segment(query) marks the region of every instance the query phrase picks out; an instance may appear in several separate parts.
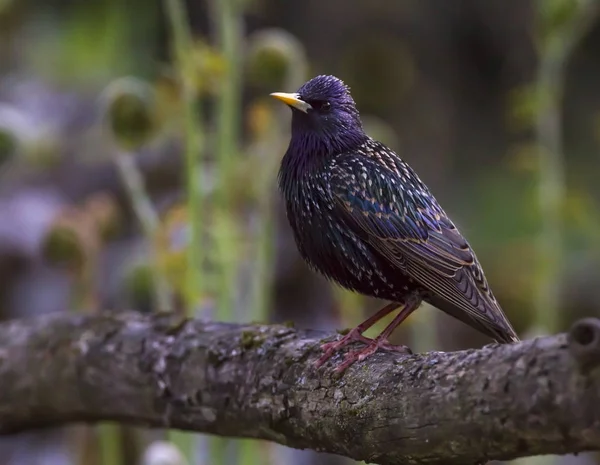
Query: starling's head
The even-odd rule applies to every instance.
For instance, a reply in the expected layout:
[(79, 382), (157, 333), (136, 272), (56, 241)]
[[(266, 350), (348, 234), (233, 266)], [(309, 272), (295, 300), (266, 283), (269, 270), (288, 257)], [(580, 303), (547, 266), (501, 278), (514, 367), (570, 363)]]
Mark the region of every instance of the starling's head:
[(292, 110), (292, 139), (291, 144), (297, 143), (307, 149), (313, 148), (317, 150), (323, 149), (327, 151), (341, 151), (349, 149), (362, 143), (366, 137), (364, 133), (357, 108), (348, 88), (343, 81), (333, 76), (325, 75), (319, 75), (305, 83), (296, 93), (272, 93), (271, 95), (288, 105)]

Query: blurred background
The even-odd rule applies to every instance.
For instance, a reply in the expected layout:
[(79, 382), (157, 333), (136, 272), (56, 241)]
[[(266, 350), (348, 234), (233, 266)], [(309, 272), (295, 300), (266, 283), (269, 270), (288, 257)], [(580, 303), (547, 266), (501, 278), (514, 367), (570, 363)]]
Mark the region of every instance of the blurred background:
[[(267, 96), (272, 91), (293, 91), (314, 74), (335, 74), (350, 84), (368, 133), (391, 146), (416, 169), (475, 248), (493, 289), (515, 327), (524, 338), (564, 330), (578, 317), (598, 314), (600, 295), (600, 184), (600, 17), (596, 0), (401, 0), (192, 0), (97, 0), (91, 3), (65, 0), (0, 0), (0, 318), (7, 319), (58, 311), (87, 312), (170, 309), (183, 314), (226, 321), (294, 322), (296, 326), (331, 330), (352, 326), (383, 304), (342, 291), (309, 271), (298, 255), (276, 186), (277, 169), (289, 141), (290, 110)], [(74, 426), (0, 439), (0, 465), (79, 464), (333, 465), (354, 463), (346, 459), (254, 441), (227, 440), (171, 431), (151, 431), (115, 425)], [(432, 308), (422, 307), (393, 336), (416, 350), (452, 350), (488, 344), (489, 340)], [(524, 459), (520, 463), (600, 464), (592, 453), (577, 456)]]

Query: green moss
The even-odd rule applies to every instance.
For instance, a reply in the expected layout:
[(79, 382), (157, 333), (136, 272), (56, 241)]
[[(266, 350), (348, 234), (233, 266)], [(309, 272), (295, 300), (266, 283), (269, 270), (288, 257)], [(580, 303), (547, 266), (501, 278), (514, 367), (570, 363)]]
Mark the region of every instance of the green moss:
[(353, 417), (358, 417), (360, 414), (360, 410), (356, 408), (350, 408), (347, 410), (347, 414)]
[(265, 336), (259, 333), (250, 330), (242, 331), (241, 338), (241, 345), (244, 350), (249, 350), (257, 348), (263, 345), (265, 341)]
[(287, 327), (288, 328), (295, 328), (295, 324), (294, 321), (290, 320), (283, 322), (283, 326)]
[(350, 328), (346, 328), (344, 329), (340, 329), (336, 330), (337, 333), (341, 335), (347, 335), (351, 330)]

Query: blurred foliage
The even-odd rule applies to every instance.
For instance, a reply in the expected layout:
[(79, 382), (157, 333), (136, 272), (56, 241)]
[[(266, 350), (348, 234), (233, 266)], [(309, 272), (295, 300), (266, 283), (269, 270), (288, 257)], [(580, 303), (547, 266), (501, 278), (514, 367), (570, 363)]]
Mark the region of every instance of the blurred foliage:
[(185, 205), (177, 204), (168, 210), (164, 215), (155, 238), (155, 246), (158, 253), (160, 266), (169, 283), (180, 296), (185, 296), (185, 279), (188, 265), (187, 256), (187, 252), (189, 245), (189, 226), (188, 217)]
[(114, 238), (119, 234), (122, 223), (121, 224), (120, 210), (115, 198), (111, 194), (104, 192), (99, 192), (85, 200), (82, 205), (82, 209), (85, 213), (94, 223), (99, 233), (102, 240), (106, 242)]
[(508, 107), (510, 112), (508, 122), (510, 128), (517, 132), (531, 128), (535, 123), (539, 111), (545, 110), (544, 102), (548, 102), (548, 94), (540, 98), (540, 94), (544, 89), (539, 89), (533, 84), (529, 84), (512, 89), (509, 95), (509, 103)]
[(283, 82), (287, 72), (288, 61), (281, 51), (274, 47), (263, 47), (253, 51), (255, 55), (251, 55), (249, 61), (251, 64), (248, 68), (248, 78), (251, 83), (262, 86), (268, 86), (272, 84), (271, 88), (275, 88), (275, 86)]
[(156, 105), (154, 91), (147, 83), (135, 78), (122, 78), (112, 82), (106, 90), (103, 97), (105, 109), (105, 118), (115, 140), (125, 150), (135, 150), (149, 141), (157, 129)]
[(13, 132), (5, 128), (0, 128), (0, 167), (11, 160), (15, 157), (18, 149), (18, 142)]
[(246, 68), (249, 84), (257, 88), (266, 95), (276, 89), (297, 89), (308, 77), (308, 63), (304, 46), (298, 39), (287, 31), (277, 28), (265, 28), (250, 34), (247, 39)]
[(409, 48), (398, 36), (380, 33), (379, 34), (361, 35), (357, 34), (346, 49), (347, 53), (341, 57), (342, 61), (340, 65), (341, 75), (348, 76), (347, 82), (350, 86), (355, 100), (359, 102), (364, 112), (376, 111), (388, 113), (398, 108), (415, 84), (417, 77), (415, 61)]
[(542, 44), (548, 46), (552, 42), (556, 43), (561, 40), (560, 34), (564, 32), (565, 29), (569, 24), (577, 13), (582, 1), (580, 0), (537, 0), (538, 22), (539, 38)]
[(154, 276), (153, 271), (147, 263), (139, 263), (131, 266), (126, 278), (125, 287), (124, 285), (125, 291), (131, 302), (146, 302), (150, 301), (154, 291), (153, 290)]
[(192, 83), (198, 95), (206, 94), (211, 95), (218, 95), (221, 88), (221, 82), (227, 72), (227, 62), (217, 50), (203, 40), (195, 40), (191, 45), (186, 55), (182, 57), (182, 67), (181, 71), (184, 81)]
[(7, 104), (0, 104), (0, 167), (6, 167), (9, 162), (14, 162), (19, 155), (23, 152), (24, 136), (27, 125), (26, 117), (16, 108)]
[[(74, 76), (82, 82), (97, 83), (120, 74), (128, 74), (137, 69), (145, 69), (151, 63), (148, 58), (135, 52), (136, 42), (151, 39), (158, 15), (155, 2), (149, 2), (141, 9), (134, 3), (125, 4), (117, 0), (106, 0), (92, 4), (75, 4), (63, 10), (61, 15), (49, 9), (43, 9), (41, 14), (36, 17), (35, 33), (39, 39), (34, 47), (27, 51), (38, 72), (62, 82), (69, 82)], [(129, 21), (134, 16), (136, 21)]]
[(67, 266), (72, 269), (77, 270), (82, 268), (87, 258), (85, 245), (94, 241), (93, 239), (87, 240), (88, 232), (85, 223), (80, 223), (80, 215), (76, 212), (68, 212), (64, 213), (56, 219), (49, 233), (46, 238), (43, 249), (45, 258), (52, 263), (60, 265)]
[(85, 266), (91, 255), (98, 253), (102, 244), (115, 236), (119, 230), (118, 208), (113, 198), (104, 192), (87, 198), (80, 206), (67, 207), (56, 216), (49, 229), (44, 242), (43, 249), (45, 258), (53, 263), (62, 265), (74, 270), (80, 270)]
[(1, 14), (6, 11), (10, 7), (13, 2), (13, 0), (0, 0), (0, 14)]

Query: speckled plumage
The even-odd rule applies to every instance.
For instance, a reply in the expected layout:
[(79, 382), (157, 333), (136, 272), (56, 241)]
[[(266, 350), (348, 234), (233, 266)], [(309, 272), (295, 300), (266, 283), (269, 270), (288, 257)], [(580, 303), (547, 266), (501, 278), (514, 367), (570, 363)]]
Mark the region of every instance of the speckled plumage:
[[(303, 85), (288, 103), (292, 109), (292, 137), (279, 171), (279, 186), (285, 200), (287, 214), (299, 251), (310, 267), (343, 286), (363, 294), (396, 302), (407, 310), (397, 325), (424, 300), (500, 342), (518, 341), (517, 336), (491, 291), (474, 252), (413, 169), (388, 147), (364, 134), (358, 111), (348, 89), (341, 80), (332, 76), (317, 76)], [(355, 333), (352, 340), (371, 341)]]

